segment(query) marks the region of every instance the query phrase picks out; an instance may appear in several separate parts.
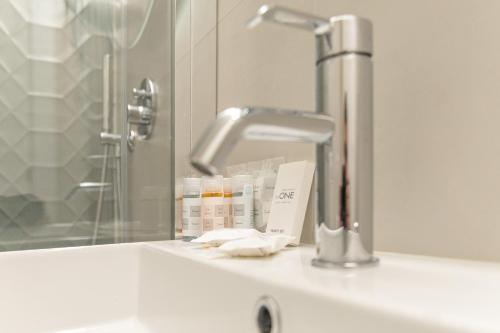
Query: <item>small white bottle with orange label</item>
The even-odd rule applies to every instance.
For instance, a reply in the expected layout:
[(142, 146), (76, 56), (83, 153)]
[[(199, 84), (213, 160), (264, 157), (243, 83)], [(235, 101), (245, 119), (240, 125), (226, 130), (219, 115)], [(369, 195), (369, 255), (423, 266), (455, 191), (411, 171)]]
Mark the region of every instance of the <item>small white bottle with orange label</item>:
[(219, 175), (211, 177), (202, 177), (202, 224), (203, 232), (224, 228), (224, 200), (223, 181), (223, 177)]
[(232, 179), (230, 178), (224, 178), (223, 182), (224, 200), (224, 228), (232, 228), (233, 226), (233, 222), (232, 201)]

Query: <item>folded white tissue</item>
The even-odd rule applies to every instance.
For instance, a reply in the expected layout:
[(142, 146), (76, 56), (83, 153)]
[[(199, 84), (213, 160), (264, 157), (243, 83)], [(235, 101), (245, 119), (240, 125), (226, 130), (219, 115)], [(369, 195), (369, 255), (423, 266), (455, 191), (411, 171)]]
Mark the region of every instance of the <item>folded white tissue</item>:
[(206, 233), (200, 237), (193, 240), (191, 242), (200, 244), (209, 247), (218, 247), (219, 251), (229, 256), (255, 257), (271, 255), (283, 249), (295, 239), (294, 237), (285, 235), (270, 234), (262, 233), (254, 229), (217, 229)]

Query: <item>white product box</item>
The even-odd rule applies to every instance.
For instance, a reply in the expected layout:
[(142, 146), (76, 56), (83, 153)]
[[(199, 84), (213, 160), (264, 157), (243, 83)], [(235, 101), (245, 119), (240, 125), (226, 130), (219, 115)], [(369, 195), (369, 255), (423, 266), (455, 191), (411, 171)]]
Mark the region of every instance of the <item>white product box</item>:
[(304, 220), (309, 198), (315, 170), (315, 165), (308, 161), (300, 161), (284, 164), (282, 164), (279, 168), (269, 217), (266, 232), (270, 233), (283, 234), (295, 237), (295, 241), (291, 243), (296, 246), (300, 241)]

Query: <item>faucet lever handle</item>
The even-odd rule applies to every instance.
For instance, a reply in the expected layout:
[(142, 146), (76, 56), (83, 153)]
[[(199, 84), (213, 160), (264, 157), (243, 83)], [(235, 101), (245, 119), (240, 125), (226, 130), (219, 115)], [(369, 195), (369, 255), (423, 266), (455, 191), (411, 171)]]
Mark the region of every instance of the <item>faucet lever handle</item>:
[(329, 19), (319, 17), (290, 9), (277, 6), (263, 5), (259, 9), (256, 16), (250, 20), (247, 26), (249, 28), (253, 28), (261, 23), (266, 21), (280, 24), (305, 30), (312, 31), (316, 34), (322, 34), (326, 32), (330, 26)]

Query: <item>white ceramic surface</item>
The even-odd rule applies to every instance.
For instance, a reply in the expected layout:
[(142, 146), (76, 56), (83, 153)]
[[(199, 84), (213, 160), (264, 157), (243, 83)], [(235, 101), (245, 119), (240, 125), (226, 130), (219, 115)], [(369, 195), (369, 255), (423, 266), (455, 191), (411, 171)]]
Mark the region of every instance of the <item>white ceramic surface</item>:
[(257, 299), (263, 295), (271, 295), (280, 306), (282, 321), (282, 333), (307, 332), (388, 332), (465, 333), (500, 332), (500, 265), (496, 264), (393, 254), (379, 254), (382, 263), (378, 267), (356, 270), (325, 270), (311, 267), (309, 263), (314, 254), (314, 248), (304, 247), (289, 249), (273, 257), (260, 259), (214, 259), (211, 251), (197, 248), (178, 241), (157, 242), (4, 253), (0, 254), (0, 333), (86, 333), (255, 332), (253, 310)]

